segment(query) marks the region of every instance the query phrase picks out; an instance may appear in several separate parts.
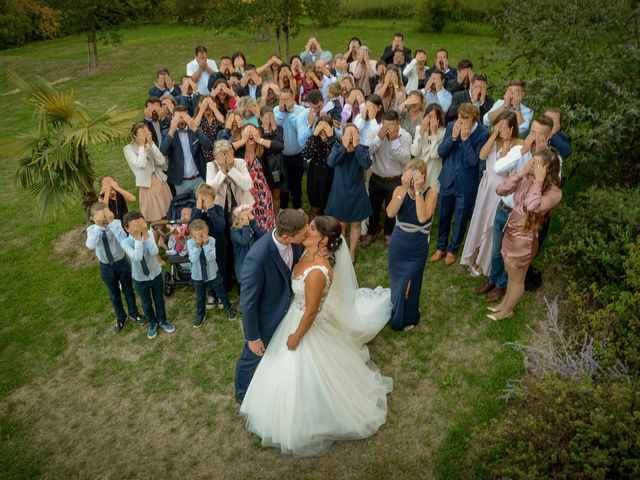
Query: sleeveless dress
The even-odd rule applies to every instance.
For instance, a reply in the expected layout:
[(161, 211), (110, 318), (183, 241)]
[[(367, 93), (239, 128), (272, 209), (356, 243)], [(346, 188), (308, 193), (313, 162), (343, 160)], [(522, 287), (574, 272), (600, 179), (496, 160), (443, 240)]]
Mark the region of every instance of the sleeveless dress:
[[(262, 438), (262, 445), (280, 448), (282, 452), (305, 456), (322, 454), (335, 440), (360, 439), (373, 435), (386, 420), (387, 406), (387, 395), (392, 389), (392, 379), (382, 376), (369, 357), (367, 347), (358, 348), (351, 338), (332, 321), (331, 316), (323, 307), (330, 287), (329, 272), (325, 266), (313, 265), (292, 280), (293, 300), (289, 310), (274, 334), (264, 355), (257, 368), (240, 409), (246, 420), (247, 428)], [(327, 282), (320, 304), (318, 315), (294, 352), (289, 350), (286, 344), (289, 335), (295, 331), (305, 310), (305, 279), (314, 268), (323, 272)]]
[[(420, 223), (417, 217), (415, 201), (407, 193), (396, 217), (396, 226), (392, 233), (388, 251), (388, 268), (391, 286), (392, 313), (391, 324), (393, 329), (400, 330), (410, 325), (417, 325), (420, 319), (419, 303), (424, 270), (429, 250), (429, 234), (432, 218), (425, 223)], [(415, 226), (420, 227), (420, 231), (409, 232), (397, 224), (412, 226), (416, 231)], [(411, 282), (408, 300), (405, 296), (407, 285)]]
[[(491, 273), (492, 251), (493, 227), (496, 210), (501, 198), (496, 192), (497, 186), (503, 181), (505, 177), (495, 173), (495, 165), (498, 160), (503, 157), (495, 144), (494, 145), (486, 160), (486, 168), (480, 181), (474, 208), (460, 261), (461, 265), (471, 266), (475, 263), (480, 267), (484, 276), (488, 277)], [(507, 154), (516, 148), (520, 149), (522, 145), (514, 145)]]

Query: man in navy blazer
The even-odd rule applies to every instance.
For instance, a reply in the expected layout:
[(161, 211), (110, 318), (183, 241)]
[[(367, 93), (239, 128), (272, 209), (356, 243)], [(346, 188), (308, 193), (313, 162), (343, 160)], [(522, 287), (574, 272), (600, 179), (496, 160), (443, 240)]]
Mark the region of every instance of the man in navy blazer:
[(244, 334), (246, 341), (236, 366), (235, 390), (236, 401), (241, 404), (254, 373), (276, 329), (288, 311), (292, 297), (291, 282), (292, 272), (303, 251), (302, 242), (307, 237), (308, 217), (302, 210), (282, 209), (277, 216), (275, 230), (264, 235), (252, 246), (245, 259), (242, 271), (240, 303)]
[[(479, 152), (488, 138), (489, 134), (483, 124), (479, 123), (480, 113), (478, 107), (470, 103), (466, 103), (460, 106), (457, 120), (448, 124), (444, 139), (438, 149), (438, 153), (443, 162), (443, 167), (439, 177), (440, 184), (439, 201), (439, 229), (437, 249), (430, 261), (438, 261), (446, 255), (445, 264), (449, 266), (455, 263), (457, 253), (462, 243), (468, 223), (472, 215), (480, 177), (480, 173), (484, 168), (485, 163), (480, 161)], [(451, 243), (449, 241), (450, 225), (455, 214), (454, 227)]]
[(175, 187), (176, 195), (195, 190), (199, 184), (203, 183), (206, 176), (206, 163), (202, 149), (212, 150), (213, 145), (210, 139), (198, 128), (194, 129), (191, 124), (192, 120), (188, 115), (186, 107), (179, 105), (175, 107), (169, 130), (162, 140), (160, 148), (161, 153), (168, 156), (168, 165), (167, 174), (168, 182)]

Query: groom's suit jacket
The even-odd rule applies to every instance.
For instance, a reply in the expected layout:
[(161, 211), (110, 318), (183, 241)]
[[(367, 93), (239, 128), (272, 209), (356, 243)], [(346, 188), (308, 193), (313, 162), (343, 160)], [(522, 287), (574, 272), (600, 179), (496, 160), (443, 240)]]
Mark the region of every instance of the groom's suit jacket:
[[(245, 340), (250, 341), (261, 339), (266, 347), (282, 319), (283, 319), (290, 305), (292, 296), (291, 283), (291, 271), (281, 257), (272, 237), (272, 233), (268, 232), (255, 242), (246, 256), (242, 271), (240, 302)], [(298, 262), (304, 248), (300, 245), (293, 245), (293, 266)]]

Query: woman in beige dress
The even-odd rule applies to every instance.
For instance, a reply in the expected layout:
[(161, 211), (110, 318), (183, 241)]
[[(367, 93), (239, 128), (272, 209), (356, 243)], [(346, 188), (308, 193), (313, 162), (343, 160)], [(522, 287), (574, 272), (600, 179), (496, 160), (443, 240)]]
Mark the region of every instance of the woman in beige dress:
[(167, 161), (153, 141), (150, 130), (144, 122), (138, 122), (132, 128), (132, 141), (124, 147), (124, 155), (128, 164), (135, 176), (136, 184), (139, 189), (139, 204), (141, 213), (147, 221), (156, 221), (166, 218), (167, 213), (172, 197), (165, 172), (168, 165)]
[(428, 105), (424, 116), (420, 125), (416, 127), (414, 137), (411, 148), (411, 155), (416, 158), (420, 158), (425, 162), (427, 170), (427, 185), (432, 188), (439, 193), (440, 186), (438, 178), (442, 169), (442, 160), (438, 154), (438, 148), (444, 138), (446, 127), (444, 120), (444, 113), (441, 107), (437, 103)]

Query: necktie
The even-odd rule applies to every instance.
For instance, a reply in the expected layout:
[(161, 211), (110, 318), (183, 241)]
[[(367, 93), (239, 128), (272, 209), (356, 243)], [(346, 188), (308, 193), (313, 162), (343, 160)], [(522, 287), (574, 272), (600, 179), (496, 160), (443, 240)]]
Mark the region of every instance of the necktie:
[(148, 276), (150, 272), (150, 271), (145, 258), (144, 255), (143, 256), (140, 262), (142, 270), (145, 276)]
[(107, 235), (107, 231), (103, 229), (101, 236), (103, 244), (108, 261), (109, 265), (113, 266), (115, 262), (109, 245)]
[(202, 281), (206, 282), (208, 280), (207, 269), (207, 262), (204, 250), (202, 247), (200, 254), (199, 259), (202, 277)]

